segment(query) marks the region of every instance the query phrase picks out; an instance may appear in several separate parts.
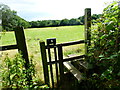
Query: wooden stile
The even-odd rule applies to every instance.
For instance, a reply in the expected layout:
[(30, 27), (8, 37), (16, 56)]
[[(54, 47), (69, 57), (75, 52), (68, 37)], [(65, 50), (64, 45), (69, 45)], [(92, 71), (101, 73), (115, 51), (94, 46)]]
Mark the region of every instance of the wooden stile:
[(64, 65), (69, 71), (70, 72), (74, 75), (74, 78), (75, 76), (78, 81), (78, 82), (82, 82), (81, 81), (83, 78), (82, 73), (80, 73), (80, 71), (75, 68), (70, 62), (65, 62), (63, 63)]
[[(47, 44), (45, 47), (45, 41), (43, 46), (42, 43), (44, 42), (40, 42), (41, 55), (42, 57), (43, 67), (45, 82), (47, 85), (48, 83), (48, 82), (46, 83), (46, 80), (49, 80), (47, 79), (49, 76), (48, 65), (50, 65), (50, 72), (51, 76), (50, 79), (51, 77), (52, 88), (54, 88), (54, 84), (55, 80), (53, 77), (54, 76), (53, 74), (53, 70), (52, 65), (55, 64), (56, 70), (56, 77), (57, 81), (56, 86), (58, 87), (63, 84), (64, 78), (64, 62), (72, 61), (78, 59), (86, 57), (84, 56), (86, 55), (82, 55), (68, 58), (63, 59), (63, 52), (62, 48), (63, 46), (67, 46), (72, 45), (85, 43), (84, 40), (76, 41), (67, 43), (57, 44), (56, 46), (56, 39), (47, 39)], [(74, 67), (73, 66), (69, 64), (70, 68), (71, 66), (73, 70), (74, 68), (73, 72), (72, 70), (70, 70), (72, 74), (76, 77), (76, 79), (80, 80), (78, 81), (82, 80), (82, 77), (81, 73), (78, 73), (78, 70), (74, 69), (76, 68)], [(56, 60), (50, 60), (52, 59), (51, 56), (51, 49), (55, 50), (54, 51), (54, 57), (55, 57), (54, 59)], [(47, 61), (46, 49), (47, 51), (48, 49), (48, 58), (49, 60)], [(57, 52), (56, 50), (58, 50), (58, 54)], [(81, 77), (80, 78), (80, 79), (77, 78)], [(58, 55), (58, 59), (57, 57)], [(77, 73), (77, 77), (76, 75)], [(60, 79), (59, 77), (60, 75)], [(68, 67), (68, 64), (67, 65)], [(49, 83), (50, 85), (50, 82)]]
[[(55, 64), (56, 70), (57, 85), (59, 85), (63, 84), (64, 76), (64, 65), (69, 69), (72, 74), (76, 77), (78, 81), (81, 81), (83, 78), (81, 73), (76, 69), (75, 68), (72, 64), (66, 62), (71, 61), (78, 59), (85, 58), (86, 58), (88, 52), (88, 48), (91, 44), (91, 10), (92, 9), (88, 8), (86, 9), (85, 10), (85, 40), (76, 41), (72, 42), (57, 44), (56, 45), (56, 40), (55, 38), (49, 39), (47, 39), (47, 44), (45, 47), (45, 42), (40, 42), (40, 46), (42, 59), (43, 67), (44, 75), (45, 83), (49, 85), (50, 85), (49, 76), (48, 65), (50, 65), (50, 72), (51, 76), (50, 79), (51, 77), (52, 88), (54, 88), (54, 84), (53, 71), (52, 65)], [(63, 59), (63, 52), (62, 47), (67, 46), (79, 44), (83, 44), (81, 43), (85, 43), (85, 55), (83, 55), (67, 58)], [(50, 60), (52, 59), (51, 56), (51, 48), (53, 48), (54, 52), (54, 54), (55, 60)], [(47, 61), (46, 49), (47, 51), (48, 49), (48, 57), (49, 61)], [(58, 54), (56, 50), (56, 48), (58, 50)], [(60, 80), (58, 76), (58, 74), (60, 76)]]

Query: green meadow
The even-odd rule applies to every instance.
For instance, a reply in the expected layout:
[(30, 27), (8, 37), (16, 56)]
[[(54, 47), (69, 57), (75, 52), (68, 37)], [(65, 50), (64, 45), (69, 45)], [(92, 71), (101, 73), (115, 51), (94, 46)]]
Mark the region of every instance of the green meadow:
[[(36, 40), (46, 40), (48, 38), (57, 38), (57, 43), (67, 42), (69, 41), (73, 41), (77, 40), (84, 39), (84, 35), (83, 30), (84, 32), (84, 26), (63, 26), (59, 27), (54, 27), (38, 28), (34, 28), (26, 29), (24, 30), (26, 39), (28, 43), (30, 42), (34, 42), (35, 44)], [(14, 32), (4, 32), (2, 35), (2, 45), (16, 44), (15, 43), (15, 39)]]
[[(70, 41), (83, 40), (84, 38), (84, 26), (80, 26), (80, 25), (78, 26), (68, 26), (54, 27), (40, 28), (36, 28), (26, 29), (24, 30), (27, 46), (28, 50), (30, 54), (33, 54), (38, 52), (39, 50), (39, 41), (41, 40), (46, 41), (46, 39), (51, 38), (55, 38), (57, 39), (57, 43), (70, 42)], [(2, 33), (2, 45), (9, 45), (16, 44), (15, 35), (14, 37), (14, 32), (6, 32)]]
[[(59, 43), (68, 42), (72, 41), (83, 40), (84, 38), (84, 26), (79, 25), (77, 26), (69, 26), (53, 27), (39, 28), (35, 28), (25, 29), (24, 31), (27, 45), (29, 57), (31, 57), (32, 56), (34, 61), (36, 65), (36, 70), (38, 71), (37, 75), (39, 76), (37, 77), (41, 77), (43, 76), (42, 73), (42, 63), (40, 54), (40, 50), (39, 41), (41, 40), (46, 41), (46, 39), (51, 38), (56, 38), (58, 44)], [(84, 44), (80, 45), (69, 46), (64, 48), (64, 55), (66, 56), (70, 54), (75, 54), (76, 52), (76, 54), (80, 53), (78, 54), (83, 54), (84, 52)], [(0, 35), (2, 35), (2, 46), (5, 45), (9, 45), (16, 44), (15, 35), (14, 37), (14, 32), (4, 32)], [(8, 54), (11, 58), (14, 57), (14, 56), (17, 52), (17, 50), (11, 50), (7, 51), (3, 51), (2, 54), (2, 58), (5, 58), (5, 55)]]

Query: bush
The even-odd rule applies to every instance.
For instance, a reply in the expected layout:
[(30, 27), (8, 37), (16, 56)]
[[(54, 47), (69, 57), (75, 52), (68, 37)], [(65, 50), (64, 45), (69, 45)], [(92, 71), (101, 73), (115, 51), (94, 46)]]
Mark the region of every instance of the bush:
[(90, 58), (89, 61), (93, 66), (93, 70), (90, 77), (89, 78), (90, 83), (93, 83), (95, 87), (100, 88), (100, 87), (105, 88), (116, 88), (120, 87), (120, 60), (119, 62), (120, 56), (120, 41), (119, 43), (120, 38), (119, 19), (120, 15), (119, 17), (120, 9), (118, 7), (118, 2), (116, 1), (114, 1), (104, 9), (103, 14), (101, 18), (97, 20), (97, 22), (96, 26), (99, 26), (96, 28), (92, 29), (92, 42), (94, 42), (94, 45), (89, 48), (89, 54), (88, 54)]
[[(35, 76), (36, 70), (35, 72), (35, 67), (32, 60), (33, 56), (30, 60), (29, 69), (26, 69), (25, 66), (25, 61), (20, 54), (16, 54), (14, 58), (12, 59), (7, 56), (6, 57), (4, 61), (5, 65), (1, 65), (1, 72), (0, 76), (1, 74), (2, 88), (7, 88), (5, 89), (10, 88), (8, 89), (13, 88), (21, 89), (24, 88), (32, 89), (37, 88), (41, 88), (41, 84), (44, 84), (42, 83), (38, 80), (34, 77), (37, 77)], [(47, 86), (44, 86), (45, 89)], [(31, 76), (32, 78), (32, 79), (30, 78)]]

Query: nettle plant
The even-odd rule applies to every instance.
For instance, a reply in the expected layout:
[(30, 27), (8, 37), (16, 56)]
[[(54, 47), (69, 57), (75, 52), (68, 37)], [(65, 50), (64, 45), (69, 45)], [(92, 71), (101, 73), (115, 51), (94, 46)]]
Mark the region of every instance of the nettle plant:
[(119, 83), (120, 75), (120, 60), (119, 62), (120, 56), (120, 27), (119, 29), (120, 23), (120, 8), (118, 6), (118, 2), (116, 1), (114, 1), (108, 5), (104, 10), (102, 15), (101, 18), (96, 21), (97, 22), (96, 25), (92, 30), (92, 41), (94, 44), (94, 45), (90, 47), (89, 52), (89, 54), (88, 54), (90, 58), (89, 61), (93, 66), (94, 70), (93, 77), (97, 77), (98, 81), (99, 79), (99, 85), (97, 86), (103, 85), (107, 88), (111, 88), (115, 86), (120, 86), (120, 81)]

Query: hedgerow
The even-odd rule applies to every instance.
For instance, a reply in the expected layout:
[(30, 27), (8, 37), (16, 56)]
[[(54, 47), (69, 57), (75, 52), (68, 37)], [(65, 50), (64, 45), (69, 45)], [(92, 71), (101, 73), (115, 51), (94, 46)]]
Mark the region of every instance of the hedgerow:
[(92, 28), (92, 35), (91, 35), (93, 45), (89, 48), (89, 54), (88, 52), (89, 59), (89, 63), (92, 64), (93, 68), (92, 72), (88, 79), (89, 82), (93, 84), (95, 88), (103, 88), (101, 89), (108, 88), (119, 88), (120, 86), (120, 9), (117, 1), (114, 1), (108, 5), (104, 10), (102, 15), (101, 18), (97, 19), (97, 22), (94, 28)]

